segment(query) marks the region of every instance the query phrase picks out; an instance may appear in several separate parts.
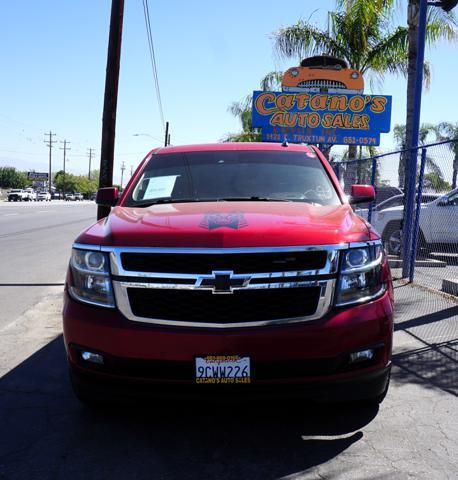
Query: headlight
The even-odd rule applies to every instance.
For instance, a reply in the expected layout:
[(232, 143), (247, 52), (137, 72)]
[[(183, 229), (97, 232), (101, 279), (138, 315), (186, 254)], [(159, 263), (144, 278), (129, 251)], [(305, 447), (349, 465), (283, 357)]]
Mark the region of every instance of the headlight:
[(299, 70), (297, 69), (292, 69), (291, 71), (290, 69), (290, 74), (295, 77), (296, 76), (299, 74)]
[(73, 249), (70, 264), (73, 280), (73, 284), (69, 289), (70, 294), (77, 300), (88, 303), (106, 307), (114, 307), (114, 299), (110, 276), (108, 255), (103, 252)]
[(369, 301), (381, 295), (386, 289), (386, 284), (382, 283), (381, 279), (383, 256), (383, 250), (380, 244), (369, 247), (350, 249), (342, 252), (341, 269), (336, 298), (336, 306), (341, 306), (356, 303), (361, 303)]

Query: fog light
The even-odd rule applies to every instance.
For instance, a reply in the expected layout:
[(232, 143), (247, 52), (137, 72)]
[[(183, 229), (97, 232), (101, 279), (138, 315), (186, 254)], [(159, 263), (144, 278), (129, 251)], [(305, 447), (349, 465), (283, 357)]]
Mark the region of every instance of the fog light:
[(373, 359), (375, 353), (373, 349), (368, 349), (363, 351), (355, 352), (350, 354), (350, 363), (354, 363), (366, 361)]
[(102, 364), (104, 363), (103, 358), (103, 356), (99, 354), (87, 351), (83, 351), (82, 350), (81, 355), (82, 360), (90, 362), (97, 364)]

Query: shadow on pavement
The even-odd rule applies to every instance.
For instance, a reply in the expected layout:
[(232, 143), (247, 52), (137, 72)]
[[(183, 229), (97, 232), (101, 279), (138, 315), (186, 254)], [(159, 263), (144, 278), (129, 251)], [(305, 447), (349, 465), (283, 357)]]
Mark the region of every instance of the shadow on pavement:
[[(458, 318), (458, 305), (422, 315), (415, 316), (407, 320), (395, 323), (394, 327), (394, 331), (405, 330), (409, 328), (416, 327), (454, 318)], [(419, 301), (412, 299), (410, 307)]]
[(320, 406), (304, 403), (292, 405), (287, 401), (249, 406), (226, 404), (220, 408), (202, 408), (196, 403), (167, 405), (155, 403), (141, 407), (122, 407), (93, 410), (83, 407), (73, 396), (67, 375), (62, 337), (58, 337), (9, 373), (0, 380), (0, 479), (32, 479), (59, 478), (86, 479), (90, 478), (163, 479), (209, 478), (240, 479), (273, 479), (301, 472), (333, 459), (363, 437), (360, 429), (372, 421), (379, 411), (376, 407)]
[(429, 344), (416, 337), (427, 346), (393, 355), (393, 364), (396, 368), (392, 374), (394, 380), (400, 383), (415, 383), (420, 384), (425, 387), (436, 387), (455, 396), (458, 396), (458, 340), (456, 339), (434, 344)]
[[(392, 359), (393, 363), (392, 379), (401, 384), (411, 383), (420, 385), (426, 388), (438, 388), (448, 393), (458, 397), (458, 304), (430, 291), (424, 290), (413, 285), (405, 285), (405, 288), (395, 290), (396, 304), (396, 312), (394, 329), (395, 333), (395, 352)], [(403, 344), (409, 346), (409, 350), (396, 351), (396, 338), (402, 338)]]

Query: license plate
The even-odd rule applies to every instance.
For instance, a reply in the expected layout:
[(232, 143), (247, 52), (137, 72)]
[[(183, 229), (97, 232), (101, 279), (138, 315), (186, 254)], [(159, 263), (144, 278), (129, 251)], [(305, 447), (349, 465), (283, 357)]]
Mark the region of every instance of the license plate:
[(195, 358), (195, 382), (198, 384), (247, 384), (251, 382), (250, 357), (243, 357), (236, 355), (207, 355), (209, 356)]

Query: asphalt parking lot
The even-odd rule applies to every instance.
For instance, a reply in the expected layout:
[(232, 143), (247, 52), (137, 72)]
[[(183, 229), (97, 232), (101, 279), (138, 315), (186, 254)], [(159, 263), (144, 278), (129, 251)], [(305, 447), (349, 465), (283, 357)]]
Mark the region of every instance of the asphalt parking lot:
[[(213, 404), (181, 401), (91, 410), (81, 405), (73, 396), (67, 376), (63, 344), (60, 332), (60, 296), (52, 293), (34, 308), (41, 321), (37, 323), (33, 312), (0, 334), (1, 344), (12, 347), (3, 352), (3, 364), (16, 365), (0, 378), (0, 479), (99, 479), (110, 478), (149, 479), (217, 478), (228, 479), (455, 479), (458, 470), (457, 369), (457, 331), (458, 305), (439, 296), (422, 303), (425, 293), (409, 286), (397, 285), (396, 292), (398, 313), (396, 320), (392, 383), (389, 394), (380, 408), (363, 406), (320, 405), (284, 400), (280, 402)], [(25, 342), (35, 352), (29, 355), (17, 353)]]

